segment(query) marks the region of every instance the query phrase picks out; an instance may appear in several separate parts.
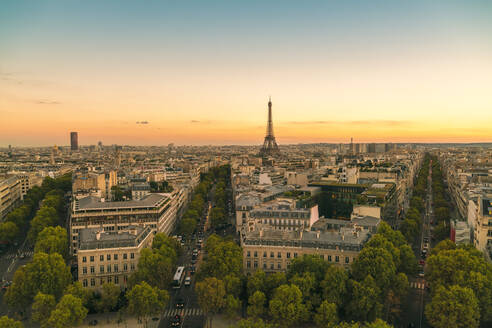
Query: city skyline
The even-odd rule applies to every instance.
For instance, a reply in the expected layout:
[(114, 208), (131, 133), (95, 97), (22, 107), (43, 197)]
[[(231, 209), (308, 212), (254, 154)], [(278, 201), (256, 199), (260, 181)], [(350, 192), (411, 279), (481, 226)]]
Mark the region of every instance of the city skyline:
[(352, 136), (355, 142), (491, 142), (492, 104), (489, 87), (492, 83), (491, 5), (483, 2), (433, 2), (419, 1), (394, 3), (351, 1), (343, 3), (251, 2), (241, 4), (216, 1), (204, 3), (149, 2), (143, 7), (129, 1), (85, 2), (48, 2), (4, 1), (0, 7), (0, 146), (69, 145), (69, 131), (78, 131), (81, 145), (96, 144), (165, 145), (169, 143), (200, 145), (213, 144), (261, 145), (264, 138), (268, 96), (272, 96), (275, 112), (274, 116), (275, 136), (279, 144), (348, 142)]

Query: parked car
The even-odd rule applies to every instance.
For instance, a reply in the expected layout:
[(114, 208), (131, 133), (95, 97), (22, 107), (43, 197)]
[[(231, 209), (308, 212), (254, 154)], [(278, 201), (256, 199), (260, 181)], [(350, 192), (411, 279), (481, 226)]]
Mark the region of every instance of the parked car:
[(90, 321), (89, 324), (91, 326), (96, 326), (98, 323), (99, 322), (95, 319), (94, 319)]
[(196, 272), (196, 268), (193, 264), (190, 268), (190, 273), (193, 274)]
[(185, 278), (184, 285), (186, 286), (190, 286), (191, 284), (191, 276), (189, 275)]

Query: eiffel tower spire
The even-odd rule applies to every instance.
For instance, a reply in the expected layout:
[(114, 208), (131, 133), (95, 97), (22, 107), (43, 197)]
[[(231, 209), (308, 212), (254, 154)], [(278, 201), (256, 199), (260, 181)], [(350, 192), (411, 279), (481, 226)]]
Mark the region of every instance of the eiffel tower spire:
[(272, 108), (272, 104), (271, 99), (269, 96), (268, 109), (268, 119), (266, 135), (264, 141), (263, 147), (260, 151), (260, 155), (263, 156), (271, 156), (278, 155), (280, 154), (277, 143), (276, 142), (273, 130)]

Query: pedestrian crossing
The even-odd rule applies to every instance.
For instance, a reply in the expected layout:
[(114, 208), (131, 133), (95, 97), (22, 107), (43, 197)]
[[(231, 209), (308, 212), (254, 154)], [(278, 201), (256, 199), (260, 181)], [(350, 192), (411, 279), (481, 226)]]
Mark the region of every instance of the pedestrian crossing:
[(411, 288), (420, 289), (425, 289), (425, 283), (421, 282), (410, 282), (410, 286)]
[(27, 250), (29, 251), (21, 252), (22, 253), (15, 252), (6, 254), (4, 257), (9, 260), (13, 259), (17, 257), (18, 258), (23, 254), (26, 258), (28, 257), (32, 257), (34, 252), (33, 250)]
[(166, 317), (170, 317), (174, 316), (178, 314), (182, 316), (199, 316), (203, 315), (203, 311), (199, 308), (188, 308), (186, 309), (168, 309), (164, 311), (163, 316)]

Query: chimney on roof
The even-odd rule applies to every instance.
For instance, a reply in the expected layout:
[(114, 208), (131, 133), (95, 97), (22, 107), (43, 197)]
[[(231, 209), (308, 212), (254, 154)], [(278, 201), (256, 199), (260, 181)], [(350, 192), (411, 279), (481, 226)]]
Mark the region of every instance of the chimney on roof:
[(96, 234), (96, 240), (100, 240), (101, 232), (102, 231), (98, 231)]
[(320, 231), (318, 231), (320, 230), (316, 231), (316, 238), (319, 239), (320, 235)]

